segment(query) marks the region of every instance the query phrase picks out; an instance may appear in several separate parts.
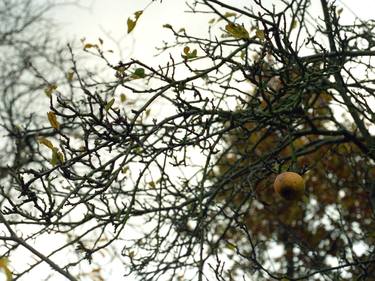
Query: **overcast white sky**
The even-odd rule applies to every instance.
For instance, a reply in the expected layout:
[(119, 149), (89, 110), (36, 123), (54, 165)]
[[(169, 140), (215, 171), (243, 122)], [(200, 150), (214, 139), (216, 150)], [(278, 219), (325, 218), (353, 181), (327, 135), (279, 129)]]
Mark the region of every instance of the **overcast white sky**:
[[(105, 39), (104, 31), (112, 36), (116, 39), (122, 39), (123, 55), (141, 58), (144, 62), (154, 58), (155, 52), (155, 46), (160, 46), (163, 39), (171, 39), (170, 32), (161, 26), (167, 23), (177, 27), (185, 27), (189, 33), (204, 34), (207, 30), (207, 22), (209, 17), (202, 15), (196, 15), (192, 18), (191, 14), (185, 13), (187, 10), (184, 0), (171, 0), (155, 1), (147, 8), (137, 24), (136, 29), (129, 35), (126, 34), (126, 19), (136, 11), (143, 10), (152, 0), (81, 0), (82, 5), (87, 5), (89, 9), (83, 9), (72, 6), (55, 10), (56, 19), (61, 25), (61, 35), (67, 39), (77, 38), (78, 39), (84, 37), (88, 40), (97, 40), (98, 37)], [(345, 8), (341, 17), (349, 22), (352, 20), (352, 12), (362, 18), (369, 19), (374, 17), (375, 0), (337, 0), (337, 5)], [(238, 6), (248, 5), (251, 1), (247, 0), (227, 0), (228, 5), (234, 3)], [(319, 2), (319, 0), (314, 0), (312, 2)]]

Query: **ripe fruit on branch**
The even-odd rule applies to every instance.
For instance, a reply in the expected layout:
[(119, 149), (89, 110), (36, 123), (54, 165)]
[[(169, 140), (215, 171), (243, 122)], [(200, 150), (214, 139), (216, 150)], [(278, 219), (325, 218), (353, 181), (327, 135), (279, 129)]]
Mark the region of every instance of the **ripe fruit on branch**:
[(303, 196), (305, 187), (304, 181), (302, 177), (298, 174), (294, 172), (283, 172), (277, 176), (274, 182), (274, 189), (276, 193), (277, 193), (285, 199), (288, 200), (297, 200), (301, 198)]

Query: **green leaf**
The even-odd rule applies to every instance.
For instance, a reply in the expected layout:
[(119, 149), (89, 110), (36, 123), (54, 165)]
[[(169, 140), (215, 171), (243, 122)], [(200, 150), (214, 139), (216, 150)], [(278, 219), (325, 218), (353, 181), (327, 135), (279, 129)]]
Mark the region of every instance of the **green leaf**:
[(144, 68), (136, 68), (132, 76), (132, 77), (136, 79), (140, 78), (144, 78), (146, 75), (145, 76), (145, 72)]
[(140, 155), (142, 152), (142, 148), (138, 146), (134, 148), (134, 152), (136, 155)]
[(55, 165), (59, 164), (63, 163), (64, 159), (64, 157), (62, 153), (56, 148), (54, 147), (52, 150), (52, 156), (50, 162), (53, 166), (57, 166)]
[(50, 162), (53, 166), (56, 166), (57, 165), (58, 157), (57, 159), (57, 154), (54, 149), (53, 151), (52, 149), (52, 156)]
[(227, 243), (226, 248), (231, 249), (229, 250), (235, 251), (236, 249), (236, 245), (235, 245), (231, 243)]
[(172, 26), (169, 24), (165, 24), (164, 23), (163, 28), (172, 29)]

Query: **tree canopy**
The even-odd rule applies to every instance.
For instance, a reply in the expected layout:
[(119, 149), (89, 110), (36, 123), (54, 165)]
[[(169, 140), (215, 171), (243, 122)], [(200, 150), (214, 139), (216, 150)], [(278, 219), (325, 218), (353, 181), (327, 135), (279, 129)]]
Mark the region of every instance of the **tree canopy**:
[[(23, 279), (46, 263), (58, 274), (69, 280), (104, 280), (113, 266), (128, 278), (149, 280), (374, 280), (375, 198), (375, 93), (372, 57), (375, 53), (374, 21), (356, 18), (349, 24), (341, 19), (343, 8), (335, 1), (284, 0), (252, 1), (243, 6), (217, 0), (187, 1), (190, 19), (202, 14), (208, 17), (204, 36), (189, 33), (189, 27), (182, 28), (166, 23), (163, 27), (175, 37), (157, 49), (167, 58), (163, 64), (157, 65), (135, 59), (113, 60), (115, 53), (107, 48), (105, 38), (94, 42), (83, 40), (79, 51), (70, 45), (63, 49), (52, 44), (48, 33), (42, 42), (28, 38), (17, 22), (8, 30), (0, 30), (1, 45), (16, 52), (2, 67), (10, 67), (2, 75), (1, 125), (5, 134), (1, 156), (4, 161), (1, 178), (1, 267), (9, 278)], [(285, 200), (274, 191), (273, 183), (277, 175), (286, 171), (296, 172), (304, 178), (306, 190), (301, 200)], [(142, 9), (124, 21), (124, 32), (129, 34), (138, 28), (137, 23), (148, 14)], [(42, 26), (43, 20), (31, 15), (31, 1), (17, 1), (29, 12), (20, 16), (26, 29), (32, 19)], [(27, 250), (34, 257), (17, 269), (12, 262), (20, 248)], [(84, 52), (94, 57), (105, 71), (85, 68), (85, 60), (79, 57)], [(14, 18), (8, 1), (2, 0), (0, 10), (8, 21)], [(37, 247), (47, 239), (57, 242), (53, 250), (47, 253)], [(51, 74), (50, 67), (56, 68), (56, 74)], [(38, 103), (36, 107), (23, 106)], [(152, 1), (149, 5), (162, 5)]]

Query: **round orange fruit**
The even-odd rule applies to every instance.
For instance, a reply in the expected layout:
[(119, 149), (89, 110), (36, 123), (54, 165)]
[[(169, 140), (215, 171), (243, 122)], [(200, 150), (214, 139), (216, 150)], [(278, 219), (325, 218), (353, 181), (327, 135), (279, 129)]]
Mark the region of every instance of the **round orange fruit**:
[(283, 172), (277, 176), (274, 182), (274, 188), (275, 192), (279, 194), (282, 197), (287, 200), (296, 200), (300, 199), (303, 195), (304, 194), (305, 186), (303, 178), (297, 173), (293, 172)]

